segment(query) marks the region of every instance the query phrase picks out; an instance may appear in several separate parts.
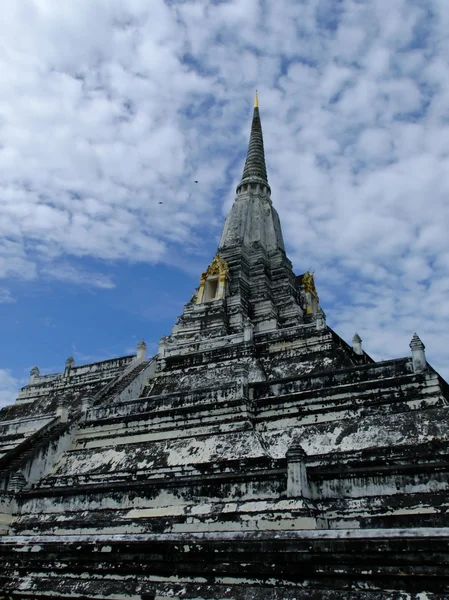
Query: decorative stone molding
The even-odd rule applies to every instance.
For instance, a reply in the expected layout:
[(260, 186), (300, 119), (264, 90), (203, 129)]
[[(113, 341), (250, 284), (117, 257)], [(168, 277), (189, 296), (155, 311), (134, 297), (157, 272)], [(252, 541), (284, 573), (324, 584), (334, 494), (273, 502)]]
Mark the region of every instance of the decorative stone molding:
[(226, 261), (217, 253), (212, 262), (209, 266), (206, 272), (202, 274), (200, 281), (200, 285), (197, 298), (197, 304), (200, 304), (223, 298), (224, 292), (229, 270), (229, 267)]
[(306, 464), (307, 454), (298, 443), (293, 443), (288, 450), (286, 454), (287, 462), (287, 497), (310, 497), (310, 490), (308, 482)]
[(425, 346), (416, 333), (415, 332), (410, 343), (410, 346), (412, 353), (413, 371), (416, 373), (420, 373), (425, 371), (427, 367), (427, 363), (425, 353)]
[(352, 347), (355, 354), (359, 355), (363, 355), (362, 343), (362, 339), (360, 337), (356, 331), (352, 339)]

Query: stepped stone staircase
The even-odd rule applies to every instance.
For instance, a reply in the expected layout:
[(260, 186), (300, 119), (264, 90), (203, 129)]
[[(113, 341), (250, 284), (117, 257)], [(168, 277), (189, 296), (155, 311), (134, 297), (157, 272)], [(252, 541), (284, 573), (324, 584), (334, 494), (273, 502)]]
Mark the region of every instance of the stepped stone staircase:
[[(37, 454), (53, 440), (58, 438), (69, 426), (67, 423), (60, 423), (60, 418), (56, 417), (53, 421), (25, 440), (10, 453), (13, 455), (6, 455), (3, 462), (0, 459), (0, 489), (7, 490), (10, 482), (14, 482), (17, 488), (17, 477), (14, 481), (14, 477), (24, 464), (35, 458)], [(26, 486), (26, 481), (23, 477), (19, 479), (22, 483), (22, 487)]]
[(124, 391), (134, 379), (144, 370), (148, 367), (148, 362), (145, 361), (140, 363), (136, 366), (114, 380), (98, 393), (93, 399), (92, 405), (101, 405), (105, 400), (112, 401)]
[[(87, 405), (99, 405), (103, 402), (111, 402), (125, 390), (148, 366), (151, 361), (141, 361), (136, 365), (130, 363), (123, 373), (117, 376), (104, 387), (91, 399), (87, 398), (86, 408), (78, 407), (71, 413), (66, 413), (66, 419), (62, 422), (60, 416), (56, 416), (13, 448), (0, 457), (0, 490), (6, 491), (11, 490), (17, 491), (26, 487), (30, 480), (24, 476), (24, 471), (28, 470), (28, 475), (32, 474), (34, 461), (41, 462), (41, 457), (48, 454), (49, 445), (57, 446), (58, 440), (69, 431), (73, 436), (80, 422), (86, 418)], [(51, 460), (46, 469), (47, 471), (53, 467)], [(32, 476), (31, 483), (36, 483)], [(53, 460), (60, 454), (56, 453)], [(43, 473), (39, 473), (40, 478)]]

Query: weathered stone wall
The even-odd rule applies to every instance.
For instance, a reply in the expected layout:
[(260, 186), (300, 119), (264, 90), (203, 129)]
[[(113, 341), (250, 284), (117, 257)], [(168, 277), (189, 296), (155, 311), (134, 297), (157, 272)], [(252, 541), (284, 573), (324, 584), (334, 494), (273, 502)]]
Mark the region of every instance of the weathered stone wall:
[[(426, 536), (447, 530), (449, 474), (447, 412), (447, 388), (429, 366), (424, 373), (415, 373), (411, 359), (359, 364), (348, 347), (331, 331), (306, 324), (279, 332), (255, 334), (248, 342), (238, 335), (169, 344), (159, 360), (136, 366), (119, 387), (109, 384), (108, 393), (56, 438), (21, 466), (25, 483), (3, 511), (5, 565), (14, 565), (16, 549), (22, 548), (24, 570), (31, 557), (37, 568), (34, 575), (12, 576), (5, 585), (29, 585), (37, 591), (71, 589), (88, 596), (115, 594), (133, 597), (123, 586), (129, 572), (140, 582), (133, 595), (145, 589), (139, 570), (149, 573), (146, 590), (195, 598), (219, 597), (240, 598), (262, 597), (305, 598), (307, 593), (323, 594), (316, 597), (349, 598), (362, 585), (366, 598), (375, 597), (392, 573), (398, 573), (399, 549), (388, 569), (387, 552), (376, 563), (378, 583), (374, 584), (363, 565), (355, 567), (360, 544), (388, 544), (391, 530), (426, 545)], [(281, 538), (282, 561), (265, 549), (286, 533), (296, 532), (295, 544), (318, 544), (314, 559), (315, 579), (304, 572), (298, 579), (297, 562), (285, 563), (287, 538)], [(393, 581), (391, 594), (413, 593), (420, 576), (412, 544), (403, 556), (403, 567), (412, 579)], [(133, 565), (112, 581), (89, 577), (89, 584), (76, 576), (82, 563), (89, 573), (114, 570), (132, 546)], [(150, 544), (167, 544), (166, 556), (148, 566), (136, 553), (140, 543), (135, 536), (153, 536), (145, 556), (151, 556)], [(54, 543), (62, 543), (53, 583), (48, 583), (45, 557)], [(432, 557), (427, 568), (433, 579), (423, 589), (437, 598), (443, 588), (434, 583), (441, 564)], [(243, 561), (236, 550), (233, 535), (249, 535)], [(263, 560), (253, 564), (260, 532), (267, 533)], [(204, 560), (210, 551), (221, 553), (226, 547), (226, 559), (209, 567)], [(347, 550), (333, 550), (334, 561), (328, 561), (332, 540), (345, 540)], [(310, 536), (312, 532), (335, 532), (335, 538)], [(180, 552), (174, 576), (171, 558), (171, 552)], [(209, 569), (213, 578), (207, 587), (200, 582)], [(111, 562), (96, 561), (94, 547)], [(205, 545), (199, 541), (201, 535), (217, 537)], [(100, 536), (102, 546), (92, 543), (89, 536)], [(67, 586), (66, 568), (71, 572), (72, 588)], [(230, 591), (224, 593), (220, 577), (224, 577)], [(344, 573), (347, 583), (340, 590), (338, 582)], [(345, 552), (351, 552), (351, 566), (346, 565)], [(67, 541), (79, 535), (77, 547)], [(235, 566), (225, 577), (229, 560)], [(76, 548), (87, 548), (82, 558)], [(280, 588), (271, 582), (280, 577)], [(173, 536), (187, 536), (172, 543)]]

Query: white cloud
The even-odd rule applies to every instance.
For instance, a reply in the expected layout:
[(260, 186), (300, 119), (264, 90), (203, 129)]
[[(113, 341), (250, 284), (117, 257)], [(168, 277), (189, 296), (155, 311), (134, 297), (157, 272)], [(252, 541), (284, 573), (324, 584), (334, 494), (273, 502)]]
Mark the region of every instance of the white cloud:
[(90, 272), (85, 270), (77, 269), (68, 264), (56, 264), (49, 267), (43, 268), (41, 272), (47, 277), (72, 284), (104, 289), (111, 289), (115, 287), (114, 282), (108, 277), (101, 273)]
[(18, 392), (20, 385), (23, 385), (23, 382), (19, 382), (19, 380), (13, 377), (9, 371), (4, 369), (0, 369), (0, 407), (10, 404), (14, 402)]
[(416, 328), (427, 346), (432, 361), (444, 371), (449, 355), (449, 318), (446, 303), (449, 275), (448, 225), (449, 161), (449, 4), (444, 0), (430, 0), (425, 5), (411, 0), (359, 2), (352, 0), (307, 0), (282, 4), (237, 0), (213, 4), (204, 0), (173, 2), (135, 0), (64, 3), (51, 0), (6, 3), (0, 27), (0, 82), (3, 90), (0, 105), (0, 238), (0, 276), (31, 280), (39, 276), (56, 276), (103, 288), (113, 284), (107, 277), (79, 272), (72, 259), (89, 256), (99, 259), (172, 263), (200, 253), (205, 231), (211, 240), (218, 235), (222, 205), (229, 207), (240, 172), (248, 135), (252, 92), (259, 90), (270, 182), (283, 224), (288, 250), (298, 272), (312, 265), (328, 317), (337, 330), (350, 339), (357, 328), (368, 350), (378, 358), (409, 353), (408, 342)]
[(4, 288), (0, 288), (0, 304), (5, 303), (13, 303), (16, 301), (15, 300), (11, 293), (9, 289)]

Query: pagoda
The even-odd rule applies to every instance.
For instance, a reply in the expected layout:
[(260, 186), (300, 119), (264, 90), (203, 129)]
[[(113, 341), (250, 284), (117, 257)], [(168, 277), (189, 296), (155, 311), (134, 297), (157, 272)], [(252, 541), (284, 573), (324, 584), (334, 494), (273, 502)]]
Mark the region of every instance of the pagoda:
[(405, 357), (376, 363), (365, 351), (357, 333), (349, 345), (328, 326), (311, 271), (296, 275), (286, 254), (279, 217), (273, 204), (267, 173), (259, 108), (256, 96), (246, 163), (216, 253), (198, 281), (198, 286), (168, 335), (161, 338), (157, 355), (148, 359), (143, 340), (132, 355), (78, 367), (71, 356), (60, 373), (42, 376), (36, 366), (14, 404), (0, 411), (0, 599), (263, 600), (440, 600), (449, 598), (449, 386), (426, 360), (424, 344), (415, 333)]

